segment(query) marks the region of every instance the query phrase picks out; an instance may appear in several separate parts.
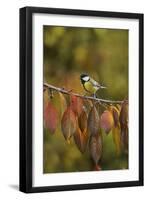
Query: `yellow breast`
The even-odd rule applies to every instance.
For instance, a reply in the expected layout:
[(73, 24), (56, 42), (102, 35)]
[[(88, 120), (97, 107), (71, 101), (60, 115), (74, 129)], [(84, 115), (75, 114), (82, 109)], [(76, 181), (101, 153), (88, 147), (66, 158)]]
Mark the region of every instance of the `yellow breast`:
[(92, 94), (94, 94), (98, 89), (98, 88), (93, 86), (91, 83), (92, 82), (85, 82), (84, 85), (85, 89)]

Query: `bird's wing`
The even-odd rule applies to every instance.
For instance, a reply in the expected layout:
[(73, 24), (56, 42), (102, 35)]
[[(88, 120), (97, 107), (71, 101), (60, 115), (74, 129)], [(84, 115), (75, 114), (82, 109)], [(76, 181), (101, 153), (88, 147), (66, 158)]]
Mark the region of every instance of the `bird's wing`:
[(100, 86), (101, 88), (101, 85), (93, 79), (91, 77), (90, 81), (92, 85), (99, 88)]
[(90, 81), (93, 86), (99, 88), (108, 88), (104, 86), (99, 84), (98, 82), (91, 78)]

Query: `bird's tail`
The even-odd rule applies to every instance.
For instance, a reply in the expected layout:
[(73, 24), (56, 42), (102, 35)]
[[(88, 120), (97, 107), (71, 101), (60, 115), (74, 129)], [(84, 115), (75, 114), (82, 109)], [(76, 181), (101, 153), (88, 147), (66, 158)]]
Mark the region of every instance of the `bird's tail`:
[(106, 89), (108, 87), (102, 86), (99, 87), (102, 89)]

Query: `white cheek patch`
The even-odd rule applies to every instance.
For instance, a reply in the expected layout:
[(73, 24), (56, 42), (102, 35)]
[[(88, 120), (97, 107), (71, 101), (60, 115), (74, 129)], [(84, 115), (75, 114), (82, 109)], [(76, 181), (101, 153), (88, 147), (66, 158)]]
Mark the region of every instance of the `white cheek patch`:
[(89, 81), (90, 77), (89, 79), (89, 76), (86, 76), (82, 78), (84, 81)]

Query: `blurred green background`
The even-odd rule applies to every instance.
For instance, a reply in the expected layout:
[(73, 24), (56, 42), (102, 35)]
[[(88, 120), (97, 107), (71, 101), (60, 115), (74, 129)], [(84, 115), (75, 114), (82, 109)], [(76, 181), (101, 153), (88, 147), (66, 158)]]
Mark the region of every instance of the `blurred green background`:
[[(128, 95), (128, 30), (108, 29), (62, 27), (44, 26), (43, 30), (44, 36), (43, 40), (44, 56), (44, 81), (58, 87), (63, 87), (67, 89), (71, 89), (75, 92), (82, 94), (85, 94), (79, 78), (81, 73), (87, 73), (101, 84), (108, 88), (98, 92), (98, 96), (101, 98), (116, 100), (124, 100)], [(43, 153), (44, 163), (43, 162), (44, 173), (66, 172), (83, 171), (88, 171), (93, 170), (93, 162), (90, 157), (88, 150), (82, 155), (72, 140), (71, 144), (67, 144), (61, 132), (60, 123), (54, 135), (44, 128), (44, 149)], [(103, 170), (124, 169), (128, 168), (128, 159), (127, 155), (117, 156), (111, 133), (107, 136), (103, 133), (103, 155), (101, 161), (101, 166)], [(58, 110), (60, 106), (59, 97), (56, 93), (52, 100), (51, 100)]]

